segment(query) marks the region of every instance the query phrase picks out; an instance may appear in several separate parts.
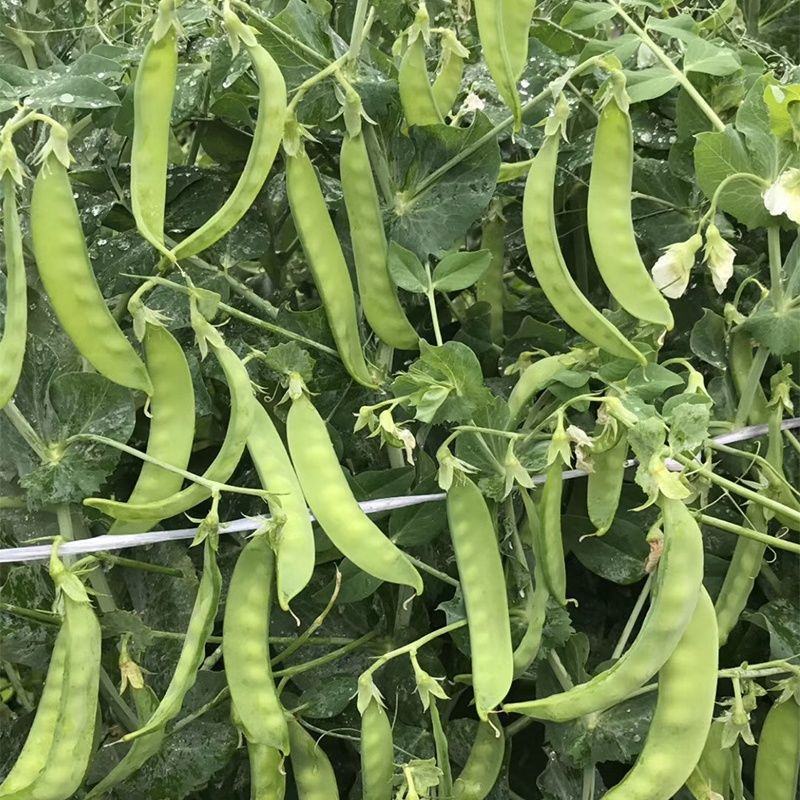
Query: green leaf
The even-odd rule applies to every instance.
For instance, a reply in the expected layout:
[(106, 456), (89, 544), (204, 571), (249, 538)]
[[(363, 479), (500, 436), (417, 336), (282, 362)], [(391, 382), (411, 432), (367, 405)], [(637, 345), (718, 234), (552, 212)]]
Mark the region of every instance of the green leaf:
[(683, 380), (673, 372), (668, 369), (657, 364), (649, 364), (644, 367), (638, 367), (631, 371), (628, 377), (627, 384), (629, 389), (634, 392), (647, 402), (651, 402), (662, 395), (669, 389), (683, 384)]
[(684, 63), (683, 68), (686, 73), (696, 72), (717, 76), (723, 76), (731, 74), (740, 69), (741, 64), (735, 53), (728, 48), (715, 45), (710, 42), (699, 37), (693, 37), (688, 43), (684, 56)]
[(66, 75), (31, 92), (27, 99), (29, 105), (47, 109), (59, 107), (96, 109), (120, 106), (120, 102), (115, 92), (96, 79), (88, 76), (72, 76)]
[(624, 70), (627, 82), (627, 91), (633, 104), (658, 98), (667, 93), (677, 86), (679, 82), (675, 75), (662, 66), (655, 66), (636, 71)]
[(352, 675), (343, 674), (329, 676), (322, 682), (303, 691), (299, 699), (299, 704), (303, 704), (303, 715), (315, 719), (326, 719), (337, 716), (349, 705), (357, 690), (357, 678)]
[(568, 9), (560, 21), (560, 25), (574, 31), (592, 30), (615, 16), (615, 10), (604, 2), (588, 2), (584, 0), (577, 0), (568, 6)]
[(433, 287), (440, 292), (450, 292), (462, 290), (474, 284), (485, 272), (488, 268), (492, 258), (490, 250), (477, 250), (479, 251), (460, 252), (448, 254), (437, 265), (433, 273)]
[(708, 309), (704, 309), (702, 318), (693, 326), (690, 336), (690, 348), (695, 355), (707, 363), (719, 369), (725, 369), (727, 365), (725, 338), (725, 321), (721, 316)]
[(429, 278), (424, 266), (416, 255), (411, 251), (392, 241), (389, 246), (388, 267), (392, 279), (397, 286), (410, 292), (424, 294), (428, 292)]
[(768, 307), (758, 310), (736, 329), (748, 333), (753, 340), (765, 347), (773, 354), (777, 356), (786, 356), (800, 351), (800, 308), (786, 308), (777, 310)]

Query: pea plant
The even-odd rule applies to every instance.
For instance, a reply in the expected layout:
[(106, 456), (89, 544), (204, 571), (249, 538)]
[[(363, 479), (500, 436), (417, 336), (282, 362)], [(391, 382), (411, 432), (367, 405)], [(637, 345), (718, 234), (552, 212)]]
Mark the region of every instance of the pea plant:
[(0, 7), (0, 183), (3, 245), (0, 278), (0, 799), (17, 800), (597, 800), (796, 800), (800, 767), (800, 239), (800, 30), (797, 0), (575, 0), (116, 0), (58, 3), (29, 0)]

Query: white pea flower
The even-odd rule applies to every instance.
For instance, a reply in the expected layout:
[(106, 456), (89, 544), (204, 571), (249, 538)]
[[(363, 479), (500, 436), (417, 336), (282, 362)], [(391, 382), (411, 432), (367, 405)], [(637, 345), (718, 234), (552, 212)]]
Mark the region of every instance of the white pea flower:
[(698, 233), (686, 240), (669, 246), (655, 264), (652, 269), (653, 279), (659, 289), (665, 296), (673, 299), (681, 297), (685, 292), (688, 286), (691, 271), (695, 261), (695, 255), (702, 245), (702, 238)]
[(800, 224), (800, 168), (790, 168), (781, 173), (774, 183), (763, 193), (763, 203), (772, 216), (779, 216), (785, 213), (795, 224)]
[(716, 225), (712, 223), (706, 229), (705, 236), (706, 240), (704, 252), (704, 260), (711, 272), (713, 283), (718, 294), (722, 294), (733, 274), (733, 267), (736, 251), (722, 236)]

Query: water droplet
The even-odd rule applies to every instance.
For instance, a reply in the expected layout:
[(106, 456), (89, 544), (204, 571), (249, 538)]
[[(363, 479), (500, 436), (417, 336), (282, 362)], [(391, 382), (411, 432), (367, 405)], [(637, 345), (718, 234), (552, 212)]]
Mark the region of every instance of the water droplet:
[(75, 101), (75, 96), (69, 93), (64, 92), (59, 97), (59, 102), (64, 103), (71, 103)]

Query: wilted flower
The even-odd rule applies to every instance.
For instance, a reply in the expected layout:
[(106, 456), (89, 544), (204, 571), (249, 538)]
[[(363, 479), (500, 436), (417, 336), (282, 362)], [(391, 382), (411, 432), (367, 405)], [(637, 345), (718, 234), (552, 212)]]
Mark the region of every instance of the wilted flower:
[(669, 246), (655, 264), (652, 269), (652, 276), (659, 290), (666, 296), (673, 299), (681, 297), (685, 292), (688, 286), (691, 270), (694, 265), (696, 253), (702, 245), (702, 238), (698, 233), (686, 240)]
[(712, 223), (706, 229), (705, 235), (706, 239), (704, 254), (704, 259), (710, 270), (715, 288), (719, 295), (723, 293), (733, 273), (733, 267), (736, 251), (722, 236), (716, 225)]
[(763, 197), (764, 205), (773, 216), (779, 216), (785, 213), (795, 224), (800, 224), (800, 168), (790, 168), (781, 173), (774, 183), (764, 192)]

